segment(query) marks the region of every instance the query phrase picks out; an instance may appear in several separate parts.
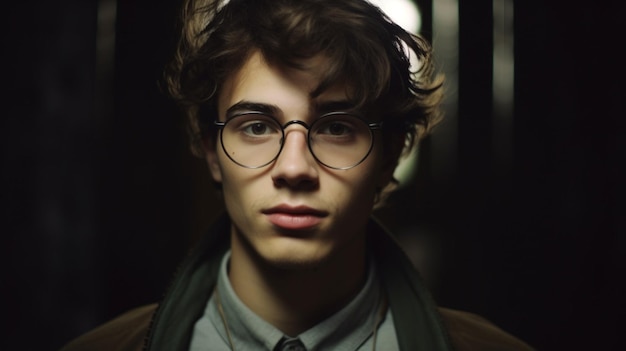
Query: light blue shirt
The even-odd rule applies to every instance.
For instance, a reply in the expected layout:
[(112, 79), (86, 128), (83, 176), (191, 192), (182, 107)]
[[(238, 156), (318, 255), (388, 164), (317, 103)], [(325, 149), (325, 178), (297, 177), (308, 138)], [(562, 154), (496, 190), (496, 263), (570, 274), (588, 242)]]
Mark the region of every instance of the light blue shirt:
[[(388, 351), (399, 350), (391, 310), (387, 310), (379, 321), (379, 307), (382, 302), (380, 285), (373, 261), (369, 264), (367, 280), (363, 288), (352, 301), (330, 317), (297, 336), (292, 337), (284, 335), (281, 331), (262, 319), (251, 310), (238, 298), (229, 281), (227, 270), (230, 252), (226, 252), (222, 260), (216, 288), (219, 294), (221, 302), (235, 350), (274, 350), (282, 338), (299, 339), (307, 351), (322, 350), (344, 351), (365, 350), (372, 350), (374, 324), (379, 323), (376, 338), (376, 349)], [(213, 295), (208, 302), (203, 315), (195, 324), (190, 347), (190, 351), (230, 351), (228, 335)]]

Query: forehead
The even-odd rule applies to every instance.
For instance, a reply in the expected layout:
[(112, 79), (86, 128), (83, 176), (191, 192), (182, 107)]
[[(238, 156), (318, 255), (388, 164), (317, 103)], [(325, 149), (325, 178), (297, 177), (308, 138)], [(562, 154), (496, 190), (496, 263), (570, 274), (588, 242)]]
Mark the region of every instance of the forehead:
[(302, 62), (304, 69), (299, 69), (269, 64), (260, 52), (253, 52), (240, 68), (228, 76), (221, 88), (218, 101), (218, 115), (224, 117), (225, 112), (229, 107), (242, 101), (272, 104), (283, 110), (310, 109), (318, 103), (333, 101), (348, 101), (348, 85), (343, 82), (336, 83), (326, 89), (318, 96), (311, 95), (318, 88), (326, 63), (326, 59), (320, 55)]

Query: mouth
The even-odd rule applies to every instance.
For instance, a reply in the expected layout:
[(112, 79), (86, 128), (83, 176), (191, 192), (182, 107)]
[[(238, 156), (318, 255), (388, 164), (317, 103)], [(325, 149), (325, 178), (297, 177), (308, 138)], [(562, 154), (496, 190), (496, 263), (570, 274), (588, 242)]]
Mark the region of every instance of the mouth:
[(307, 206), (298, 206), (280, 205), (262, 211), (262, 212), (274, 226), (282, 229), (291, 230), (304, 230), (311, 229), (318, 225), (328, 214), (327, 212), (318, 210)]

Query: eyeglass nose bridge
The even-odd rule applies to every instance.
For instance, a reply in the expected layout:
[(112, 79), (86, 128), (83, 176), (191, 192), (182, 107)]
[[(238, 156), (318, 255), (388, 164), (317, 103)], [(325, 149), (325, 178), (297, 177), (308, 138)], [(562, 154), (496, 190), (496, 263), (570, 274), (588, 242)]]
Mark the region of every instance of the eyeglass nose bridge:
[(301, 120), (292, 120), (287, 122), (281, 126), (282, 132), (282, 137), (280, 143), (280, 148), (276, 156), (273, 161), (277, 159), (280, 155), (282, 153), (287, 135), (288, 134), (286, 130), (290, 125), (298, 124), (305, 128), (306, 132), (305, 137), (306, 137), (307, 147), (315, 159), (319, 161), (316, 156), (313, 152), (310, 142), (309, 138), (309, 134), (311, 126), (310, 126), (305, 122)]
[(297, 124), (303, 126), (306, 130), (306, 134), (305, 134), (308, 146), (311, 152), (312, 152), (310, 145), (309, 138), (309, 134), (311, 126), (310, 126), (305, 122), (301, 120), (292, 120), (285, 123), (285, 124), (281, 126), (282, 132), (282, 138), (280, 142), (281, 146), (281, 148), (279, 152), (279, 156), (282, 151), (286, 137), (287, 137), (287, 133), (286, 129), (291, 125)]
[(308, 131), (310, 130), (310, 126), (305, 122), (300, 120), (293, 120), (289, 121), (283, 125), (282, 124), (283, 133), (287, 127), (294, 124), (298, 124), (302, 126)]

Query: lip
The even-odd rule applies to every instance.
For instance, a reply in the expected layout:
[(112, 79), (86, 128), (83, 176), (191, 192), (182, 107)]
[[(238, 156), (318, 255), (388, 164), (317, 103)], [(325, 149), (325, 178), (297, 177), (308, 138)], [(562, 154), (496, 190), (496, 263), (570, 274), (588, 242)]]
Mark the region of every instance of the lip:
[(319, 224), (328, 214), (327, 212), (319, 210), (306, 206), (292, 206), (284, 204), (264, 210), (262, 212), (274, 226), (282, 229), (291, 230), (304, 230), (311, 229)]

